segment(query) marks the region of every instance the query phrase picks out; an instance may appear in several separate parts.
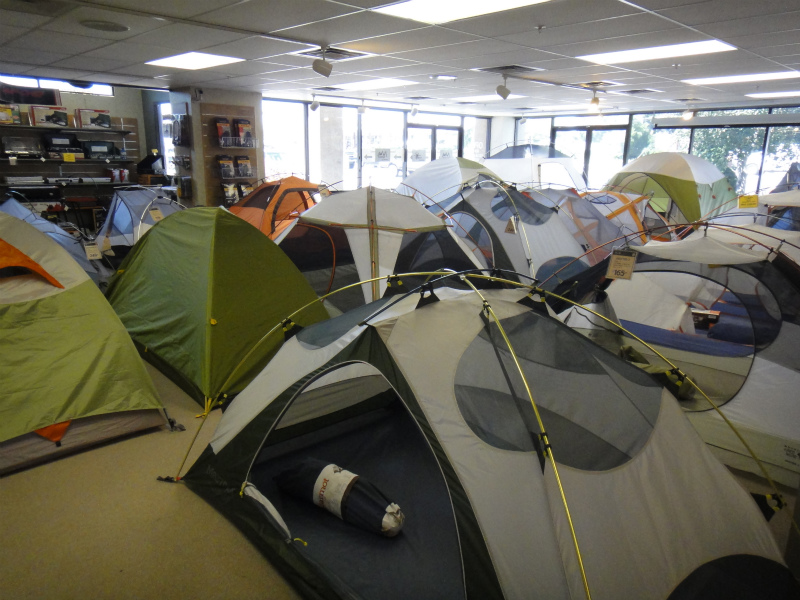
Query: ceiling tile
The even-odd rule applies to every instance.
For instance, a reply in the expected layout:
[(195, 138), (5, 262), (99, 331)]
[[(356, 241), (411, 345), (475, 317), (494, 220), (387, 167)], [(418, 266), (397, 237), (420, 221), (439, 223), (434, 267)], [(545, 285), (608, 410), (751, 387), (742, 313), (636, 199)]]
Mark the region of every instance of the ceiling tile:
[(56, 67), (70, 68), (91, 71), (111, 71), (131, 64), (132, 60), (107, 59), (95, 57), (90, 57), (83, 55), (72, 57), (52, 63), (51, 66)]
[(579, 2), (572, 0), (558, 2), (551, 2), (524, 7), (443, 24), (444, 27), (487, 37), (498, 37), (535, 30), (542, 25), (543, 30), (557, 28), (569, 25), (593, 23), (605, 19), (627, 15), (642, 14), (640, 10), (628, 4), (613, 0), (593, 0), (589, 2)]
[(118, 84), (129, 84), (137, 80), (138, 78), (134, 76), (128, 76), (109, 73), (93, 73), (91, 76), (91, 80), (101, 83)]
[(267, 33), (290, 27), (307, 24), (358, 11), (359, 9), (336, 3), (323, 0), (304, 0), (300, 2), (293, 0), (269, 0), (269, 2), (259, 1), (248, 1), (216, 11), (208, 12), (196, 18), (200, 21), (211, 24), (233, 27), (256, 32)]
[(262, 36), (250, 36), (233, 42), (205, 48), (204, 52), (247, 59), (255, 59), (275, 56), (287, 53), (311, 49), (312, 45)]
[(372, 56), (350, 60), (337, 61), (334, 65), (335, 71), (346, 73), (356, 73), (402, 67), (414, 66), (418, 64), (413, 61), (405, 60), (398, 57)]
[(185, 18), (192, 17), (210, 11), (215, 10), (241, 2), (241, 0), (118, 0), (93, 0), (98, 4), (110, 7), (127, 9), (157, 15), (180, 17)]
[[(659, 44), (645, 42), (646, 36), (656, 32), (676, 31), (676, 25), (666, 20), (650, 14), (640, 14), (607, 19), (588, 24), (570, 25), (559, 27), (548, 28), (541, 31), (534, 30), (512, 35), (502, 35), (499, 39), (534, 48), (551, 49), (567, 44), (609, 39), (619, 39), (626, 37), (628, 33), (636, 33), (644, 38), (640, 47), (647, 47)], [(702, 35), (695, 33), (692, 40), (704, 39)]]
[(697, 33), (683, 29), (672, 29), (667, 31), (660, 32), (628, 35), (569, 44), (549, 46), (546, 50), (565, 56), (577, 56), (615, 51), (636, 49), (664, 45), (698, 41), (703, 40)]
[(72, 69), (62, 69), (54, 68), (51, 66), (42, 66), (31, 69), (26, 73), (29, 75), (42, 78), (64, 80), (76, 79), (79, 80), (86, 80), (91, 73), (90, 71), (84, 71)]
[(143, 63), (149, 61), (168, 56), (175, 53), (174, 49), (151, 45), (142, 44), (130, 42), (117, 42), (98, 49), (87, 52), (83, 56), (114, 60), (126, 60), (130, 63), (137, 62)]
[[(461, 57), (453, 59), (442, 57), (437, 59), (437, 63), (457, 68), (465, 69), (495, 67), (514, 65), (531, 66), (542, 68), (545, 63), (542, 59), (550, 59), (552, 55), (541, 51), (516, 46), (514, 50), (509, 52), (491, 52), (487, 51), (482, 53), (467, 52)], [(585, 66), (586, 62), (573, 59), (566, 59), (578, 64), (574, 66)], [(473, 42), (472, 44), (480, 44), (480, 42)], [(405, 56), (410, 53), (398, 55)], [(462, 44), (456, 46), (466, 46)], [(550, 60), (545, 62), (555, 62)]]
[(660, 14), (686, 25), (698, 25), (712, 23), (717, 23), (734, 20), (784, 13), (797, 9), (796, 2), (792, 8), (787, 0), (760, 0), (756, 2), (732, 2), (728, 0), (709, 0), (702, 3), (660, 10)]
[[(42, 30), (84, 35), (90, 37), (112, 40), (120, 40), (132, 37), (139, 34), (165, 26), (169, 23), (163, 19), (133, 15), (113, 11), (87, 7), (80, 7), (41, 26)], [(129, 27), (129, 31), (119, 32), (102, 31), (85, 27), (81, 22), (89, 20), (114, 22)]]
[(800, 28), (800, 10), (781, 14), (758, 16), (742, 19), (721, 21), (695, 26), (698, 30), (724, 40), (732, 37), (762, 33), (773, 33), (790, 31), (794, 30), (795, 36)]
[(0, 44), (6, 43), (25, 34), (28, 30), (24, 28), (20, 27), (8, 26), (4, 25), (0, 25)]
[(51, 16), (26, 13), (10, 10), (0, 9), (0, 22), (5, 26), (10, 26), (28, 28), (33, 28), (43, 24), (50, 20)]
[(248, 76), (277, 71), (286, 70), (291, 67), (283, 65), (272, 64), (264, 61), (256, 61), (250, 60), (203, 70), (207, 72), (217, 73), (221, 75), (234, 76)]
[(0, 73), (2, 73), (10, 75), (14, 75), (22, 73), (33, 68), (31, 65), (26, 65), (15, 63), (0, 62)]
[(179, 23), (175, 23), (156, 30), (139, 35), (129, 39), (130, 42), (147, 45), (151, 44), (176, 50), (181, 53), (200, 50), (210, 47), (243, 39), (248, 36), (223, 30), (200, 26)]
[(79, 54), (109, 44), (108, 40), (57, 32), (35, 30), (13, 41), (14, 48), (36, 51), (46, 48), (48, 52), (54, 52), (69, 55)]
[(441, 64), (445, 61), (463, 59), (495, 54), (518, 52), (522, 49), (517, 45), (501, 41), (488, 39), (467, 42), (434, 48), (411, 51), (393, 54), (398, 57), (423, 62), (434, 62)]
[(472, 35), (431, 26), (399, 33), (367, 38), (360, 40), (339, 45), (341, 48), (378, 54), (391, 54), (427, 48), (439, 47), (464, 42), (479, 40), (478, 36)]
[(319, 46), (324, 45), (334, 45), (356, 40), (362, 39), (366, 30), (373, 36), (384, 35), (422, 28), (424, 24), (414, 21), (371, 12), (358, 12), (339, 17), (291, 28), (275, 31), (277, 35), (285, 36)]
[(20, 48), (12, 45), (2, 48), (2, 57), (5, 61), (33, 65), (44, 65), (64, 59), (69, 57), (67, 54), (62, 54), (51, 52), (32, 50), (25, 48)]

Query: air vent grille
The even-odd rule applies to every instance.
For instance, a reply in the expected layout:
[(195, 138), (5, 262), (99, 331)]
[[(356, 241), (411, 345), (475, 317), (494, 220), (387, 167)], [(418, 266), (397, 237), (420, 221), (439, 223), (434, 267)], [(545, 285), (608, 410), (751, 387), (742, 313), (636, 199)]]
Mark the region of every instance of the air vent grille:
[(413, 97), (408, 97), (406, 98), (407, 100), (416, 101), (433, 100), (435, 98), (423, 96), (415, 96)]
[[(325, 59), (329, 61), (337, 61), (364, 57), (370, 55), (366, 53), (334, 48), (327, 48), (324, 53)], [(320, 49), (316, 49), (299, 52), (296, 54), (314, 58), (323, 58), (323, 52), (321, 48)]]
[(493, 73), (502, 75), (515, 76), (521, 77), (527, 75), (544, 71), (544, 69), (532, 67), (528, 67), (519, 65), (506, 65), (508, 66), (503, 66), (479, 68), (471, 69), (474, 71)]
[(633, 89), (629, 90), (621, 90), (614, 93), (620, 94), (631, 95), (640, 95), (644, 94), (657, 93), (659, 90), (647, 89)]
[(314, 91), (326, 92), (330, 92), (343, 91), (343, 90), (344, 89), (335, 87), (327, 86), (323, 86), (325, 87), (320, 87), (314, 88)]

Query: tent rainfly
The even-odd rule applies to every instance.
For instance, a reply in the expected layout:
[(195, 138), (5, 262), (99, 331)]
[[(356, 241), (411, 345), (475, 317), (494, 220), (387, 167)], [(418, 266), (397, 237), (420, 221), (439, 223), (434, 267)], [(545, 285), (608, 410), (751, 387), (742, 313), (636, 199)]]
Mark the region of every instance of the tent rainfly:
[(260, 185), (249, 194), (228, 209), (259, 229), (271, 239), (276, 240), (285, 229), (302, 213), (316, 204), (314, 196), (319, 193), (319, 186), (294, 176), (290, 176), (279, 180), (266, 182)]
[(585, 190), (587, 186), (581, 167), (573, 158), (548, 146), (531, 144), (510, 145), (483, 159), (484, 166), (494, 170), (504, 181), (514, 183), (518, 189), (534, 189), (540, 187), (556, 187), (571, 188), (581, 191)]
[(650, 204), (671, 223), (680, 224), (714, 216), (735, 206), (738, 195), (724, 175), (711, 163), (697, 156), (675, 152), (662, 152), (639, 157), (626, 165), (610, 178), (602, 190), (651, 196)]
[(96, 285), (67, 252), (49, 237), (23, 221), (0, 212), (0, 379), (3, 383), (0, 398), (0, 474), (21, 468), (123, 435), (166, 424), (155, 389), (126, 331)]
[(670, 239), (669, 228), (664, 218), (649, 205), (650, 196), (604, 191), (591, 191), (580, 194), (596, 207), (608, 219), (620, 226), (624, 233), (628, 235), (627, 242), (636, 245), (647, 243), (648, 239)]
[(412, 174), (405, 178), (395, 191), (401, 194), (411, 196), (424, 205), (428, 205), (449, 199), (466, 187), (474, 185), (482, 181), (493, 181), (498, 183), (502, 180), (492, 170), (477, 162), (461, 157), (436, 159), (415, 170)]
[[(308, 277), (320, 294), (359, 281), (374, 280), (361, 285), (363, 298), (344, 297), (345, 292), (331, 297), (330, 301), (341, 309), (348, 309), (380, 298), (392, 283), (382, 278), (395, 273), (419, 272), (447, 268), (459, 271), (484, 267), (439, 216), (435, 216), (410, 197), (370, 186), (357, 190), (333, 194), (302, 214), (297, 220), (278, 240), (279, 245)], [(403, 283), (406, 289), (412, 289), (419, 278), (407, 277)], [(320, 284), (328, 286), (322, 290)]]
[[(755, 502), (698, 438), (672, 395), (644, 372), (609, 353), (548, 315), (526, 290), (461, 291), (440, 286), (430, 295), (409, 294), (385, 299), (299, 331), (228, 408), (209, 445), (182, 481), (223, 513), (272, 559), (307, 598), (568, 600), (579, 598), (656, 600), (794, 598), (799, 591)], [(364, 477), (401, 508), (406, 520), (400, 534), (390, 539), (356, 527), (317, 506), (317, 487), (327, 490), (327, 476), (308, 483), (307, 499), (286, 493), (279, 482), (315, 460)], [(333, 506), (353, 518), (346, 498)]]
[(223, 208), (199, 207), (176, 212), (157, 224), (134, 247), (109, 285), (107, 297), (145, 358), (156, 366), (199, 402), (240, 391), (266, 363), (284, 339), (280, 327), (266, 339), (261, 339), (298, 309), (313, 302), (310, 307), (294, 318), (294, 323), (304, 326), (329, 317), (323, 307), (314, 301), (317, 297), (291, 262), (273, 242), (249, 224)]

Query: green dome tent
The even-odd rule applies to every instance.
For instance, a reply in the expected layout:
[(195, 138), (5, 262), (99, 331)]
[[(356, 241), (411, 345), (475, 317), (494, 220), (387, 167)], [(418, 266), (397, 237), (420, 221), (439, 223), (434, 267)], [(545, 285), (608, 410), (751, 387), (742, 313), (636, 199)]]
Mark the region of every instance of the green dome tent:
[[(259, 344), (263, 337), (294, 312), (317, 298), (301, 274), (275, 243), (250, 224), (222, 208), (200, 207), (176, 212), (158, 223), (142, 237), (126, 258), (109, 286), (107, 297), (145, 358), (159, 368), (178, 385), (199, 402), (240, 391), (267, 362), (283, 341), (283, 332), (280, 327)], [(317, 302), (297, 316), (294, 322), (303, 326), (328, 318), (327, 311)]]
[(693, 222), (702, 218), (708, 218), (734, 207), (738, 195), (723, 174), (712, 164), (697, 156), (675, 152), (664, 152), (642, 156), (629, 163), (613, 175), (602, 191), (618, 192), (651, 195), (650, 204), (660, 213), (664, 214), (669, 221), (675, 223)]
[(166, 424), (155, 388), (124, 328), (96, 285), (71, 255), (48, 236), (22, 220), (0, 212), (0, 382), (0, 474), (21, 468), (129, 433)]

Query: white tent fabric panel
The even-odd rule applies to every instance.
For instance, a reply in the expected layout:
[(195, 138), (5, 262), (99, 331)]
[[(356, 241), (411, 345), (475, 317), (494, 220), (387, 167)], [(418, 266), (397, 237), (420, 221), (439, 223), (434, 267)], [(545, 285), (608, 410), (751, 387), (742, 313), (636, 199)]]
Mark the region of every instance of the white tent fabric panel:
[(783, 207), (800, 207), (800, 190), (789, 190), (789, 191), (772, 194), (758, 195), (759, 203), (766, 206)]
[(543, 264), (550, 260), (561, 257), (581, 257), (585, 251), (569, 231), (561, 220), (556, 218), (548, 220), (547, 224), (536, 226), (527, 224), (523, 222), (518, 222), (518, 228), (525, 228), (525, 234), (519, 233), (523, 245), (527, 243), (530, 247), (530, 252), (533, 262), (534, 275)]
[[(455, 373), (461, 353), (448, 352), (447, 348), (463, 348), (476, 337), (483, 324), (474, 318), (479, 306), (472, 302), (452, 303), (447, 313), (436, 311), (413, 311), (394, 324), (378, 325), (396, 362), (401, 365), (406, 378), (412, 385), (414, 393), (443, 447), (448, 449), (448, 455), (473, 505), (502, 587), (508, 600), (527, 600), (531, 598), (566, 599), (563, 570), (554, 541), (554, 531), (548, 515), (539, 509), (546, 500), (538, 460), (535, 454), (511, 452), (494, 448), (479, 440), (465, 422), (456, 402), (452, 377), (432, 376), (436, 373)], [(443, 332), (432, 338), (441, 340), (441, 344), (420, 346), (415, 341), (419, 330)], [(494, 306), (502, 318), (512, 316), (512, 311), (525, 312), (525, 307)], [(502, 482), (516, 481), (513, 487)]]
[[(372, 269), (372, 262), (375, 258), (371, 256), (370, 246), (370, 231), (366, 229), (344, 229), (355, 261), (359, 277), (363, 281), (373, 278)], [(377, 276), (382, 277), (390, 275), (394, 272), (395, 264), (402, 244), (403, 234), (378, 229), (375, 233), (378, 237), (378, 263)], [(377, 298), (373, 298), (372, 289), (372, 282), (360, 285), (367, 303), (379, 299), (386, 290), (386, 278), (377, 282), (379, 292)]]
[(444, 225), (442, 219), (432, 214), (410, 197), (377, 188), (363, 188), (353, 191), (338, 193), (330, 196), (303, 213), (299, 220), (304, 222), (321, 225), (336, 225), (344, 227), (351, 225), (368, 226), (367, 196), (370, 189), (374, 192), (375, 204), (376, 224), (382, 227), (386, 227), (420, 231), (442, 229)]
[[(781, 554), (772, 536), (763, 525), (763, 516), (747, 493), (712, 455), (685, 419), (674, 398), (664, 389), (658, 422), (649, 442), (635, 459), (613, 470), (600, 473), (582, 471), (559, 465), (559, 471), (569, 503), (592, 595), (595, 600), (634, 598), (638, 600), (662, 600), (696, 568), (720, 556), (728, 554), (752, 554), (782, 562)], [(551, 469), (546, 468), (552, 516), (556, 524), (573, 598), (583, 597), (583, 588), (577, 574), (576, 558), (566, 519)], [(669, 518), (660, 518), (647, 509), (654, 506), (670, 506)], [(696, 517), (696, 506), (714, 506), (700, 522)], [(610, 535), (585, 534), (581, 532), (596, 532), (601, 527)], [(674, 476), (679, 473), (683, 485), (676, 486)], [(625, 573), (625, 577), (608, 577), (607, 573)], [(558, 448), (553, 448), (554, 455), (558, 461)], [(683, 458), (688, 455), (694, 459), (688, 462)]]
[(220, 422), (210, 443), (214, 452), (218, 452), (223, 448), (256, 416), (276, 397), (285, 389), (287, 382), (293, 382), (310, 372), (322, 366), (345, 347), (360, 334), (361, 328), (357, 326), (325, 348), (311, 348), (300, 342), (295, 335), (282, 346), (281, 350), (240, 394), (228, 408)]
[(505, 181), (520, 184), (521, 188), (537, 186), (562, 186), (574, 188), (581, 191), (586, 189), (586, 182), (574, 160), (569, 158), (545, 158), (529, 156), (522, 158), (493, 158), (484, 159), (484, 164), (493, 170)]
[(797, 262), (800, 261), (800, 232), (776, 229), (756, 224), (751, 223), (733, 227), (713, 227), (703, 228), (693, 233), (685, 239), (697, 239), (705, 235), (723, 243), (750, 246), (754, 249), (761, 250), (765, 247), (775, 249), (780, 247), (780, 251)]
[(766, 249), (754, 250), (749, 250), (721, 242), (712, 238), (704, 236), (698, 238), (667, 242), (661, 242), (652, 240), (643, 246), (637, 247), (637, 251), (659, 258), (694, 262), (702, 264), (744, 264), (762, 261), (766, 259), (769, 253)]
[[(356, 326), (329, 344), (320, 348), (303, 343), (295, 336), (286, 341), (277, 354), (229, 406), (220, 422), (210, 443), (215, 454), (223, 448), (254, 418), (276, 397), (290, 384), (322, 366), (360, 335), (365, 326)], [(383, 311), (379, 317), (383, 320), (389, 320), (415, 307), (419, 299), (417, 295), (410, 295)]]
[(710, 185), (723, 178), (720, 171), (711, 163), (699, 157), (693, 155), (674, 152), (661, 152), (640, 157), (629, 163), (619, 170), (619, 172), (638, 172), (660, 174), (676, 178), (695, 182), (699, 184), (706, 184)]
[(618, 317), (630, 321), (664, 329), (694, 333), (694, 323), (690, 309), (685, 302), (666, 290), (644, 273), (635, 273), (631, 280), (617, 279), (606, 290), (609, 299)]
[(416, 170), (404, 180), (396, 189), (398, 193), (414, 197), (420, 203), (424, 204), (430, 201), (440, 202), (456, 194), (464, 185), (478, 180), (481, 176), (490, 177), (499, 181), (500, 177), (487, 168), (476, 168), (467, 166), (458, 158), (441, 158), (433, 161)]

